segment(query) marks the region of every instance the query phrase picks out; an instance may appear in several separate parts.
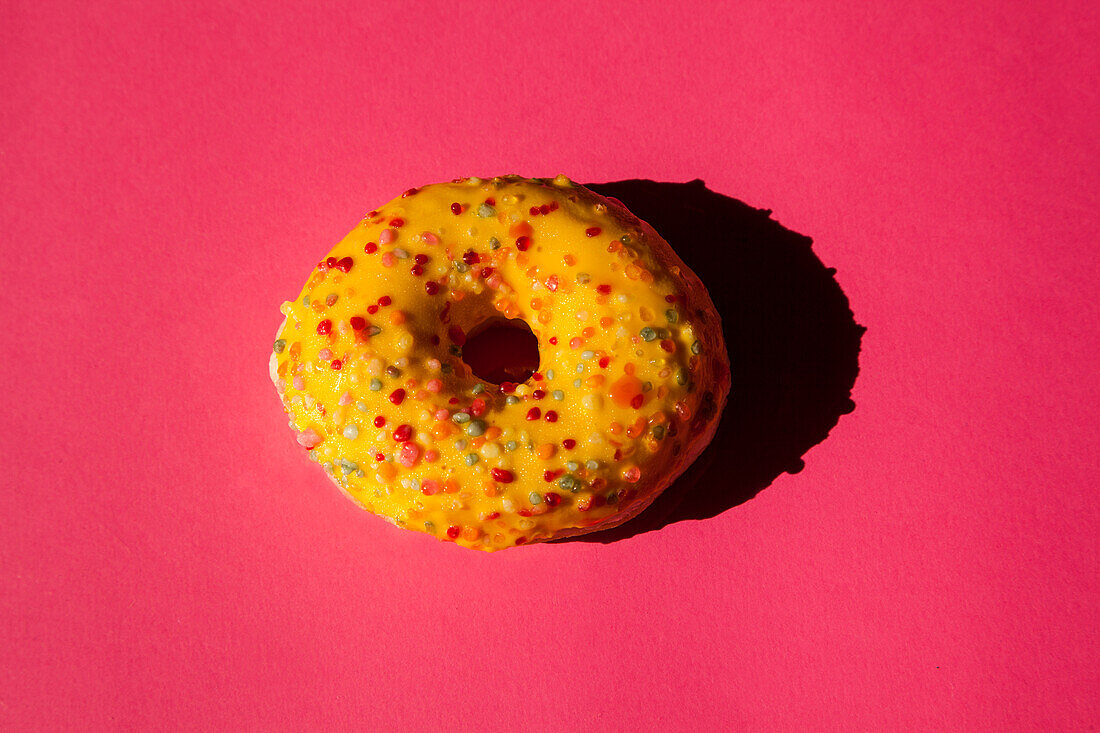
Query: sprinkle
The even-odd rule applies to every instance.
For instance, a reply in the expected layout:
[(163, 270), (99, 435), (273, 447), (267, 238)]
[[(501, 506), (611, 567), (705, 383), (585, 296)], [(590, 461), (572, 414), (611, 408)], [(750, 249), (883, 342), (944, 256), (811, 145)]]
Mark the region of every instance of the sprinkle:
[(393, 251), (394, 256), (395, 256), (399, 259), (407, 259), (411, 256), (407, 250), (400, 248), (395, 248)]
[(344, 257), (335, 264), (335, 268), (345, 273), (349, 272), (353, 265), (353, 261), (351, 257)]
[(558, 482), (562, 489), (569, 491), (574, 492), (579, 488), (579, 483), (577, 479), (570, 475), (564, 475)]
[(331, 320), (326, 319), (319, 322), (316, 328), (318, 334), (325, 335), (330, 333), (331, 328), (332, 324)]
[(385, 267), (389, 268), (395, 264), (396, 258), (392, 252), (386, 251), (388, 252), (383, 253), (381, 260), (381, 264)]
[(669, 322), (675, 324), (678, 320), (678, 312), (674, 309), (668, 309), (665, 313), (666, 318)]
[(573, 472), (579, 470), (580, 466), (579, 462), (573, 461), (569, 461), (564, 464), (567, 470)]
[(382, 231), (379, 236), (379, 242), (384, 245), (389, 244), (396, 240), (397, 236), (397, 231), (391, 227)]
[(483, 435), (486, 429), (486, 423), (478, 418), (470, 422), (465, 429), (467, 434), (472, 437), (477, 437)]
[(453, 539), (456, 539), (460, 536), (461, 528), (457, 526), (449, 526), (446, 532), (448, 536)]
[(598, 227), (591, 227), (586, 229), (585, 233), (587, 237), (591, 238), (596, 236), (600, 234), (602, 230)]
[(505, 399), (506, 405), (513, 405), (517, 404), (521, 401), (520, 398), (514, 395), (508, 395)]
[(348, 424), (343, 431), (343, 435), (346, 439), (351, 440), (355, 440), (358, 436), (359, 430), (357, 425), (353, 424)]
[(562, 499), (560, 495), (555, 492), (549, 492), (544, 495), (544, 498), (548, 506), (552, 507), (556, 507), (561, 503)]
[(468, 466), (472, 466), (478, 462), (479, 457), (476, 453), (470, 453), (465, 456), (465, 464)]
[(413, 432), (413, 428), (407, 424), (402, 424), (395, 429), (392, 434), (393, 439), (397, 442), (406, 442), (411, 439)]
[(505, 450), (509, 452), (515, 451), (518, 446), (515, 440), (509, 441), (504, 445)]
[(452, 421), (458, 424), (462, 424), (470, 421), (470, 415), (465, 412), (456, 412), (451, 417)]
[(516, 245), (520, 252), (525, 251), (529, 248), (530, 244), (530, 238), (526, 236), (521, 236), (516, 239)]
[(279, 354), (283, 352), (286, 346), (286, 339), (279, 339), (274, 342), (273, 349), (274, 353)]
[(490, 248), (493, 250), (499, 249), (501, 245), (500, 241), (495, 237), (490, 237), (489, 242)]
[(595, 352), (590, 350), (586, 350), (581, 353), (581, 359), (589, 360), (595, 357)]
[(477, 215), (482, 218), (486, 218), (494, 216), (496, 212), (493, 207), (486, 203), (482, 203), (478, 208)]
[(369, 408), (367, 404), (361, 401), (357, 401), (355, 404), (357, 410), (361, 412), (367, 412)]
[(368, 386), (370, 390), (375, 391), (379, 391), (383, 388), (383, 383), (378, 378), (372, 378)]
[(558, 416), (556, 412), (552, 410), (545, 412), (545, 420), (552, 423), (557, 422)]
[(675, 379), (678, 385), (682, 386), (686, 386), (690, 380), (688, 374), (686, 370), (681, 368), (676, 371)]
[(386, 420), (384, 416), (379, 415), (374, 418), (373, 423), (377, 428), (382, 428), (386, 424)]
[(331, 368), (334, 370), (340, 370), (342, 367), (342, 361), (337, 359), (336, 359), (331, 362)]
[(512, 483), (515, 478), (513, 473), (507, 470), (499, 468), (493, 468), (490, 473), (494, 480), (501, 483)]
[(553, 380), (555, 377), (555, 373), (553, 369), (548, 369), (546, 372), (546, 379), (549, 380)]
[(372, 242), (368, 242), (364, 247), (364, 252), (368, 254), (372, 254), (378, 250), (378, 245)]
[(322, 348), (318, 353), (318, 358), (324, 361), (330, 361), (333, 357), (333, 352), (327, 348)]
[(702, 351), (702, 346), (700, 341), (696, 340), (691, 344), (690, 349), (692, 354), (698, 355)]
[[(567, 450), (573, 450), (576, 445), (576, 441), (570, 438), (566, 439), (562, 442), (563, 447)], [(574, 468), (570, 470), (575, 470)]]
[(389, 396), (389, 401), (395, 405), (400, 405), (405, 398), (406, 394), (404, 389), (398, 388), (392, 392)]
[(657, 337), (657, 332), (653, 328), (649, 327), (644, 327), (639, 334), (644, 341), (649, 342), (654, 341)]
[(398, 454), (398, 462), (403, 466), (409, 468), (414, 467), (421, 455), (421, 449), (416, 443), (408, 442), (404, 442)]
[(526, 420), (531, 421), (540, 419), (541, 415), (541, 410), (537, 407), (533, 407), (526, 413)]
[(307, 449), (312, 449), (322, 442), (323, 438), (311, 428), (310, 428), (296, 435), (296, 438), (298, 444)]
[(556, 390), (552, 392), (553, 398), (558, 401), (564, 400), (564, 392), (561, 390)]
[(350, 320), (350, 324), (354, 331), (358, 331), (363, 330), (366, 325), (366, 320), (359, 316), (353, 316)]
[(451, 212), (455, 215), (458, 215), (462, 213), (462, 204), (455, 202), (450, 205)]
[(543, 496), (535, 492), (531, 492), (528, 497), (532, 505), (537, 505), (543, 503)]
[(430, 232), (424, 231), (421, 236), (422, 240), (427, 244), (431, 245), (435, 245), (439, 243), (439, 238), (434, 234)]
[(440, 288), (439, 284), (433, 281), (429, 281), (425, 283), (425, 289), (428, 295), (433, 296), (439, 292)]
[(468, 444), (468, 443), (463, 437), (455, 441), (455, 446), (457, 450), (465, 450)]
[(586, 469), (593, 471), (597, 470), (599, 467), (599, 463), (595, 460), (588, 460), (585, 464)]

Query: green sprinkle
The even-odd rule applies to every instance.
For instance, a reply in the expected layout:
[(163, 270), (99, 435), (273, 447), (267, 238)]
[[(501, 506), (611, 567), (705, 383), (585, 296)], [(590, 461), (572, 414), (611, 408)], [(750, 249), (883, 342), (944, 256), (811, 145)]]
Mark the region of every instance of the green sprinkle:
[(395, 248), (392, 253), (399, 259), (408, 259), (410, 255), (408, 251), (402, 248)]
[(456, 412), (451, 416), (452, 421), (458, 424), (468, 423), (471, 419), (469, 414), (464, 412)]
[(644, 327), (640, 332), (640, 336), (644, 341), (649, 342), (654, 341), (657, 337), (657, 333), (653, 328), (649, 327)]
[(677, 323), (678, 319), (678, 312), (674, 309), (668, 309), (665, 313), (666, 319), (671, 323)]
[(547, 369), (545, 377), (546, 376), (547, 380), (553, 380), (555, 377), (555, 373), (553, 369)]
[(478, 462), (479, 456), (475, 453), (468, 453), (465, 458), (465, 462), (467, 466), (472, 466)]
[(514, 395), (508, 395), (505, 399), (506, 405), (514, 405), (520, 403), (520, 398)]
[(466, 430), (467, 435), (474, 437), (478, 437), (484, 434), (487, 428), (486, 423), (479, 419), (474, 419), (467, 425)]
[(653, 437), (657, 440), (662, 440), (665, 435), (665, 427), (661, 425), (657, 425), (653, 427), (652, 432)]
[(434, 532), (435, 526), (433, 522), (429, 521), (425, 521), (424, 524), (425, 529), (429, 532)]
[(696, 355), (701, 354), (702, 346), (700, 341), (696, 340), (691, 344), (690, 349), (691, 353)]
[(642, 388), (643, 388), (643, 392), (648, 392), (652, 390), (653, 386), (652, 382), (646, 381), (645, 383), (644, 381)]
[(307, 306), (311, 305), (310, 304), (310, 299), (308, 295), (302, 298), (302, 305)]
[(368, 328), (368, 335), (373, 336), (377, 335), (382, 332), (381, 328), (375, 325), (373, 325)]
[(500, 241), (495, 237), (490, 237), (489, 242), (490, 248), (493, 250), (499, 249), (501, 245)]
[(274, 353), (278, 354), (282, 353), (286, 346), (286, 341), (283, 339), (279, 339), (274, 342), (273, 349)]
[(472, 388), (471, 392), (475, 395), (479, 394), (484, 391), (485, 388), (483, 384), (479, 383)]
[(469, 266), (462, 262), (455, 262), (454, 266), (457, 271), (461, 273), (465, 273), (469, 270)]
[(690, 380), (689, 376), (685, 369), (681, 368), (677, 370), (675, 377), (677, 384), (681, 386), (684, 386), (688, 384)]
[(477, 211), (477, 215), (482, 218), (486, 218), (494, 216), (496, 212), (493, 207), (486, 203), (482, 203), (479, 207)]
[(577, 479), (570, 475), (566, 475), (561, 477), (558, 482), (562, 489), (574, 492), (579, 488), (579, 483)]
[(543, 503), (543, 496), (536, 492), (531, 492), (529, 495), (529, 499), (532, 505), (537, 505)]
[(631, 236), (629, 234), (625, 234), (620, 237), (620, 241), (624, 244), (629, 244), (632, 240)]
[(518, 445), (516, 441), (512, 440), (505, 443), (504, 447), (506, 451), (511, 452), (517, 449)]
[(556, 390), (552, 392), (553, 398), (558, 401), (564, 400), (564, 392), (561, 390)]
[(383, 388), (383, 383), (377, 378), (372, 378), (369, 384), (369, 389), (373, 391), (379, 391)]

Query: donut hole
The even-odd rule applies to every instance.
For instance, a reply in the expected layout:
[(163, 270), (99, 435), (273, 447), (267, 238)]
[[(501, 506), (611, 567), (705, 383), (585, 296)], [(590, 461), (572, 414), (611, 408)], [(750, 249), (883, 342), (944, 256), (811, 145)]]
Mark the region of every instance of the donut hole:
[(505, 382), (522, 383), (527, 381), (539, 367), (539, 341), (525, 321), (517, 319), (511, 320), (499, 317), (483, 322), (469, 333), (462, 348), (462, 359), (475, 376), (489, 383), (500, 384)]

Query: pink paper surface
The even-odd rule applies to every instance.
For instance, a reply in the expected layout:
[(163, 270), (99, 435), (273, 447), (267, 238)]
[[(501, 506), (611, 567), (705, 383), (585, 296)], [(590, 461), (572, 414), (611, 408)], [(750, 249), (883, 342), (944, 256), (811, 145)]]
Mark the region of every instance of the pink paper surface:
[[(1093, 3), (675, 3), (363, 4), (213, 3), (54, 3), (17, 0), (0, 5), (0, 220), (5, 345), (0, 375), (10, 394), (0, 417), (0, 728), (222, 729), (351, 727), (372, 730), (1085, 729), (1098, 720), (1098, 286), (1098, 16)], [(265, 371), (280, 302), (296, 294), (313, 263), (369, 210), (414, 184), (506, 172), (597, 181), (703, 179), (711, 189), (764, 209), (813, 241), (865, 328), (851, 412), (804, 458), (806, 467), (710, 520), (681, 521), (610, 544), (575, 542), (484, 555), (393, 528), (349, 503), (294, 443)], [(723, 272), (701, 272), (712, 289), (722, 288)]]

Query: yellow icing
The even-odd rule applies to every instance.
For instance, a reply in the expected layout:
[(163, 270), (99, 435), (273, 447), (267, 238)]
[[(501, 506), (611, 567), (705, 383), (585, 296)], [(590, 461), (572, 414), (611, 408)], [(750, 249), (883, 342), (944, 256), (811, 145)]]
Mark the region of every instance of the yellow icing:
[[(700, 344), (681, 296), (689, 286), (676, 265), (666, 268), (652, 250), (652, 232), (627, 211), (564, 178), (533, 180), (511, 177), (471, 179), (422, 187), (372, 212), (327, 255), (331, 268), (322, 261), (296, 299), (285, 303), (271, 370), (292, 425), (305, 445), (320, 439), (310, 453), (358, 504), (398, 525), (483, 551), (500, 549), (615, 520), (635, 502), (645, 502), (685, 460), (693, 414), (700, 410)], [(541, 383), (533, 378), (514, 389), (518, 404), (471, 373), (449, 338), (450, 326), (469, 332), (488, 319), (501, 316), (526, 320), (539, 342)], [(452, 413), (484, 398), (483, 435), (467, 435), (473, 420), (457, 425)], [(415, 463), (394, 438), (396, 427), (412, 425)], [(417, 254), (429, 257), (420, 276), (411, 273)], [(511, 483), (493, 479), (493, 468), (511, 473)], [(556, 210), (532, 216), (530, 208), (557, 204)], [(467, 266), (462, 255), (473, 250), (481, 262)], [(528, 229), (529, 248), (523, 253), (516, 242)], [(406, 393), (398, 405), (389, 398), (398, 387)], [(532, 406), (540, 408), (539, 420), (525, 419)], [(543, 477), (547, 470), (564, 472), (549, 483)], [(439, 283), (438, 294), (428, 295), (427, 281)], [(322, 320), (332, 323), (328, 334), (317, 333)], [(386, 295), (392, 304), (367, 311)], [(352, 317), (370, 324), (357, 332)], [(381, 429), (372, 422), (380, 414), (387, 421)], [(439, 320), (449, 301), (448, 324)], [(550, 410), (557, 412), (556, 423), (544, 419)]]

